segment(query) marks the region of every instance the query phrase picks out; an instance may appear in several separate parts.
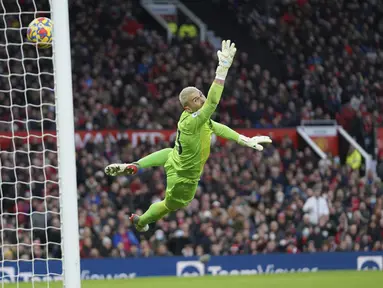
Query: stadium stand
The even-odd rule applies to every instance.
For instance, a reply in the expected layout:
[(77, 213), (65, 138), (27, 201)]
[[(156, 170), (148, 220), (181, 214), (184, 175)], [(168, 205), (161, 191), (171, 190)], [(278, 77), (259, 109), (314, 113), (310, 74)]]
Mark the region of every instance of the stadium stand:
[[(262, 153), (256, 153), (229, 143), (222, 146), (216, 145), (206, 166), (196, 198), (186, 210), (180, 211), (160, 221), (151, 229), (154, 233), (145, 234), (138, 239), (132, 232), (126, 216), (130, 212), (144, 210), (154, 201), (161, 199), (165, 193), (164, 172), (160, 169), (142, 171), (137, 177), (107, 180), (101, 171), (100, 159), (89, 155), (103, 155), (105, 147), (101, 145), (91, 145), (84, 149), (82, 161), (84, 167), (99, 167), (88, 171), (90, 178), (78, 180), (82, 193), (80, 225), (83, 257), (95, 257), (106, 251), (116, 257), (127, 256), (140, 257), (174, 255), (201, 255), (208, 252), (214, 255), (248, 254), (282, 252), (290, 253), (324, 251), (369, 251), (382, 249), (383, 231), (383, 222), (381, 213), (383, 202), (380, 178), (358, 177), (358, 172), (335, 162), (318, 162), (309, 149), (298, 151), (293, 147), (290, 139), (286, 138), (275, 147), (271, 146)], [(109, 149), (117, 155), (126, 155), (128, 161), (170, 144), (164, 143), (158, 146), (144, 145), (137, 149), (126, 147), (126, 143), (118, 143)], [(324, 200), (319, 211), (310, 204), (317, 196)], [(93, 243), (92, 250), (86, 243)]]
[[(375, 19), (368, 30), (376, 33), (369, 38), (351, 41), (349, 50), (343, 43), (349, 39), (337, 39), (333, 36), (325, 37), (332, 21), (340, 20), (328, 18), (342, 7), (332, 6), (321, 1), (303, 2), (283, 4), (277, 1), (269, 10), (272, 21), (257, 18), (257, 10), (235, 5), (239, 20), (246, 23), (253, 22), (252, 31), (265, 30), (266, 38), (271, 50), (279, 55), (286, 70), (281, 80), (272, 76), (268, 69), (251, 62), (246, 52), (241, 53), (237, 58), (217, 119), (234, 127), (248, 127), (267, 128), (296, 126), (301, 120), (320, 119), (333, 119), (338, 115), (339, 121), (350, 131), (349, 119), (359, 116), (365, 127), (370, 127), (372, 123), (382, 123), (382, 118), (379, 113), (382, 102), (381, 82), (383, 75), (380, 68), (382, 63), (379, 47), (381, 39), (378, 27), (378, 9), (364, 3), (366, 13), (358, 13), (357, 24), (369, 17)], [(74, 63), (74, 75), (76, 128), (89, 130), (117, 127), (147, 129), (174, 128), (181, 109), (175, 99), (181, 88), (187, 85), (194, 85), (206, 92), (213, 77), (215, 54), (213, 48), (206, 43), (199, 43), (197, 39), (175, 39), (170, 46), (155, 30), (148, 30), (139, 20), (143, 12), (133, 0), (122, 4), (118, 1), (106, 8), (100, 0), (88, 9), (82, 9), (89, 1), (73, 1), (71, 8), (72, 51)], [(299, 25), (308, 21), (317, 29), (308, 30), (309, 25)], [(10, 114), (2, 110), (0, 115), (4, 120)], [(308, 20), (309, 14), (313, 16), (314, 20)], [(313, 41), (306, 41), (310, 34)], [(323, 11), (319, 15), (311, 11)], [(2, 84), (8, 86), (4, 77)], [(250, 6), (252, 1), (244, 1)], [(254, 11), (247, 15), (244, 11)], [(342, 62), (334, 65), (334, 60)], [(372, 60), (375, 65), (368, 65)]]
[[(179, 255), (232, 255), (282, 252), (286, 253), (348, 251), (374, 251), (383, 249), (383, 193), (381, 179), (369, 175), (364, 177), (335, 158), (320, 162), (310, 149), (299, 150), (286, 138), (259, 153), (232, 144), (214, 145), (195, 199), (187, 209), (179, 211), (155, 224), (149, 233), (137, 235), (127, 217), (133, 211), (139, 213), (163, 197), (165, 186), (163, 169), (148, 169), (133, 177), (107, 178), (102, 169), (111, 162), (131, 162), (149, 153), (173, 144), (165, 142), (154, 145), (145, 143), (133, 148), (129, 141), (121, 139), (116, 143), (109, 142), (99, 143), (90, 141), (83, 147), (77, 149), (80, 237), (81, 258), (115, 257), (141, 257)], [(348, 1), (344, 7), (332, 6), (319, 1), (276, 1), (269, 11), (275, 22), (260, 18), (256, 10), (236, 6), (238, 17), (247, 23), (252, 22), (253, 37), (263, 37), (288, 68), (281, 79), (272, 76), (268, 69), (250, 61), (248, 54), (239, 52), (216, 119), (232, 127), (262, 128), (295, 127), (303, 119), (330, 119), (337, 115), (340, 122), (347, 124), (357, 116), (365, 128), (376, 122), (381, 123), (382, 90), (381, 53), (379, 45), (381, 38), (378, 27), (378, 2), (370, 1), (360, 5), (358, 1)], [(158, 31), (146, 28), (140, 21), (141, 10), (134, 1), (110, 1), (107, 6), (103, 1), (78, 0), (71, 4), (71, 23), (76, 129), (93, 130), (116, 128), (137, 129), (175, 128), (181, 109), (176, 96), (182, 87), (192, 84), (206, 92), (214, 74), (215, 50), (207, 44), (191, 39), (176, 39), (169, 46)], [(60, 233), (53, 228), (46, 234), (35, 229), (31, 238), (28, 231), (5, 234), (5, 243), (16, 243), (16, 237), (28, 244), (33, 239), (39, 243), (59, 243)], [(325, 28), (350, 18), (338, 28), (350, 37), (335, 40), (323, 34)], [(31, 222), (24, 214), (17, 217), (23, 228), (42, 227), (47, 223), (37, 215)], [(34, 193), (57, 195), (57, 186), (35, 187)], [(31, 258), (31, 245), (19, 247), (20, 258)], [(4, 259), (16, 259), (16, 249), (9, 248), (3, 251)], [(28, 201), (20, 201), (17, 211), (30, 212)], [(49, 226), (60, 226), (58, 217), (47, 215)], [(60, 257), (59, 245), (51, 244), (50, 251), (53, 257)], [(44, 250), (34, 245), (34, 256), (44, 258)], [(0, 110), (0, 118), (7, 120), (10, 111)], [(2, 179), (11, 179), (14, 171), (3, 172)], [(361, 6), (365, 12), (353, 16), (352, 11)], [(371, 26), (357, 25), (362, 21), (372, 18)], [(45, 208), (37, 202), (32, 205), (37, 212)], [(352, 37), (357, 31), (362, 40), (354, 43)], [(12, 195), (12, 187), (3, 187), (4, 194)], [(56, 170), (48, 170), (48, 177), (57, 177)], [(31, 192), (20, 187), (18, 192), (26, 196)], [(8, 218), (6, 225), (13, 227), (15, 219)], [(53, 201), (49, 210), (54, 211), (59, 203)], [(11, 203), (5, 203), (5, 209), (16, 209)], [(7, 101), (6, 95), (0, 93), (0, 101)], [(21, 170), (17, 172), (20, 180), (26, 172)], [(2, 163), (10, 161), (4, 153)], [(37, 168), (35, 175), (44, 173)], [(3, 132), (10, 128), (0, 126)], [(299, 26), (298, 32), (291, 28)], [(42, 161), (36, 157), (32, 161)], [(312, 14), (306, 11), (319, 11)]]
[[(371, 130), (372, 123), (382, 125), (382, 119), (380, 113), (382, 106), (382, 88), (383, 74), (381, 70), (383, 62), (382, 45), (383, 28), (382, 23), (383, 8), (381, 1), (364, 1), (360, 0), (331, 2), (319, 0), (279, 1), (220, 1), (220, 4), (236, 12), (238, 21), (243, 25), (250, 25), (250, 36), (267, 44), (271, 51), (278, 55), (283, 64), (284, 71), (282, 77), (285, 83), (289, 83), (297, 88), (300, 96), (309, 101), (314, 110), (337, 119), (351, 134), (357, 138), (358, 142), (371, 151), (371, 141), (373, 137)], [(300, 116), (304, 119), (310, 112), (305, 109)]]
[[(97, 144), (91, 141), (77, 153), (81, 249), (81, 257), (86, 258), (111, 257), (141, 257), (175, 255), (201, 255), (207, 253), (214, 255), (251, 254), (281, 252), (291, 253), (325, 251), (374, 251), (382, 249), (383, 239), (383, 192), (380, 179), (371, 176), (361, 177), (349, 167), (340, 165), (336, 159), (329, 161), (318, 161), (309, 148), (302, 151), (296, 150), (288, 137), (281, 142), (267, 148), (263, 153), (257, 153), (230, 143), (214, 146), (211, 157), (206, 166), (196, 198), (187, 209), (175, 213), (153, 225), (151, 232), (140, 235), (135, 233), (128, 219), (129, 212), (135, 211), (139, 213), (163, 197), (165, 188), (163, 169), (150, 169), (142, 171), (135, 177), (108, 178), (103, 172), (104, 166), (112, 160), (131, 161), (160, 148), (167, 147), (172, 143), (161, 143), (157, 145), (143, 144), (134, 148), (125, 140), (114, 143)], [(51, 243), (61, 236), (53, 229), (46, 234)], [(36, 234), (34, 238), (44, 244), (47, 240), (45, 233)], [(18, 210), (28, 213), (29, 204), (21, 201)], [(30, 238), (27, 231), (20, 231), (18, 237), (28, 242)], [(54, 244), (50, 249), (53, 256), (59, 256), (60, 250)], [(26, 217), (18, 220), (26, 229), (30, 223)], [(33, 219), (34, 228), (46, 222), (42, 219)], [(20, 254), (28, 258), (31, 252), (24, 246)], [(9, 249), (6, 254), (8, 259), (15, 257), (15, 251)], [(49, 223), (59, 225), (57, 218), (48, 216)], [(8, 242), (15, 241), (16, 235), (7, 235)], [(57, 187), (49, 187), (48, 193), (57, 193)], [(34, 210), (43, 209), (39, 203), (34, 203)], [(322, 199), (317, 210), (316, 197)], [(55, 171), (51, 171), (51, 177), (55, 177)]]

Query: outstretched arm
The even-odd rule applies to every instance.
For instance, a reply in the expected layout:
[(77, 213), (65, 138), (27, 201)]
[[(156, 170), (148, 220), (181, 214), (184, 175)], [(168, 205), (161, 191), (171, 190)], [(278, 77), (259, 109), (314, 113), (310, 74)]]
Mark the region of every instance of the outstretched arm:
[(224, 81), (222, 80), (215, 79), (215, 80), (211, 86), (208, 93), (207, 98), (201, 109), (191, 115), (194, 122), (194, 124), (196, 128), (200, 127), (211, 118), (212, 115), (215, 111), (220, 101), (221, 97), (224, 87)]
[(212, 129), (215, 135), (219, 136), (228, 140), (234, 141), (238, 143), (239, 141), (240, 134), (235, 131), (227, 126), (223, 124), (211, 120), (212, 125)]
[(209, 120), (216, 109), (220, 101), (224, 86), (224, 84), (228, 71), (232, 64), (236, 51), (235, 43), (231, 43), (230, 40), (222, 41), (222, 46), (221, 50), (217, 52), (219, 62), (218, 66), (216, 70), (216, 77), (209, 90), (206, 101), (200, 110), (192, 114), (192, 116), (195, 122), (194, 123), (197, 128), (201, 126)]
[(211, 120), (213, 132), (218, 136), (219, 136), (228, 140), (234, 141), (243, 146), (245, 146), (261, 151), (263, 150), (263, 146), (259, 144), (263, 144), (272, 143), (272, 140), (267, 136), (257, 136), (250, 138), (246, 136), (240, 134), (225, 125), (216, 122), (212, 120)]

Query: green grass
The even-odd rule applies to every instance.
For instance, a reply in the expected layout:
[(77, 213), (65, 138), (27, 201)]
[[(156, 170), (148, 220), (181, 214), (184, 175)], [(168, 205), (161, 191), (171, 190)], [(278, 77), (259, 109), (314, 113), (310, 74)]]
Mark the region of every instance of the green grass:
[[(82, 288), (179, 288), (254, 288), (328, 288), (383, 288), (383, 272), (372, 271), (368, 272), (344, 271), (346, 272), (321, 272), (315, 273), (259, 275), (255, 276), (216, 276), (218, 277), (209, 276), (193, 278), (167, 278), (143, 278), (124, 280), (98, 280), (92, 281), (90, 280), (82, 282)], [(4, 288), (32, 288), (32, 283), (22, 283), (18, 286), (14, 284), (4, 284)], [(47, 283), (35, 283), (34, 288), (48, 288)], [(62, 283), (57, 282), (50, 284), (49, 288), (62, 288)]]

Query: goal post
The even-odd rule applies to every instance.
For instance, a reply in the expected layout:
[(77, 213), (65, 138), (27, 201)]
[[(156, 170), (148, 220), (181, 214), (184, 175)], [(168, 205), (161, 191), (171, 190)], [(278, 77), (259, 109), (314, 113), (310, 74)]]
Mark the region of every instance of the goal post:
[(58, 152), (60, 203), (62, 235), (63, 266), (64, 286), (70, 288), (81, 288), (79, 246), (78, 223), (77, 191), (76, 174), (75, 149), (74, 126), (74, 116), (72, 87), (71, 64), (70, 34), (69, 23), (69, 9), (68, 0), (51, 0), (52, 19), (54, 24), (53, 53), (55, 81), (55, 89), (56, 109)]
[[(16, 0), (8, 1), (0, 0), (0, 288), (9, 287), (56, 287), (81, 288), (78, 223), (73, 98), (72, 88), (69, 13), (68, 0)], [(40, 49), (28, 41), (26, 35), (28, 24), (36, 17), (47, 17), (53, 19), (53, 48)], [(51, 283), (60, 280), (56, 285)], [(30, 282), (25, 285), (20, 282)]]

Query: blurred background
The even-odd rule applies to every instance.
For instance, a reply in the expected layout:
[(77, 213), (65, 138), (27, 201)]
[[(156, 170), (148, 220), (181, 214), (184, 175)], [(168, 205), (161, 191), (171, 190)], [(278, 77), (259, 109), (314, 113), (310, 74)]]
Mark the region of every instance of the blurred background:
[[(141, 258), (157, 256), (246, 255), (274, 253), (383, 251), (383, 149), (382, 111), (383, 107), (383, 3), (377, 0), (213, 0), (207, 1), (71, 0), (70, 5), (70, 25), (75, 117), (80, 246), (81, 258)], [(136, 176), (111, 178), (104, 175), (103, 168), (110, 163), (134, 161), (154, 151), (173, 145), (176, 125), (182, 110), (177, 96), (183, 87), (192, 85), (207, 93), (214, 78), (217, 61), (216, 52), (223, 39), (231, 39), (237, 44), (238, 52), (226, 82), (223, 96), (214, 119), (248, 136), (270, 135), (274, 142), (261, 153), (219, 139), (215, 140), (194, 200), (189, 207), (172, 214), (152, 225), (149, 232), (138, 235), (127, 218), (131, 212), (142, 213), (154, 202), (164, 198), (166, 176), (162, 168), (141, 170)], [(3, 227), (17, 227), (22, 229), (6, 229), (3, 234), (3, 259), (61, 258), (58, 208), (57, 163), (54, 139), (48, 137), (41, 142), (10, 141), (11, 137), (1, 137), (2, 151), (26, 150), (28, 145), (37, 153), (24, 154), (0, 153), (2, 164), (16, 169), (2, 169), (2, 197), (17, 197), (18, 201), (2, 199)], [(25, 131), (44, 133), (55, 130), (53, 100), (53, 77), (51, 64), (43, 62), (51, 56), (51, 50), (38, 51), (13, 45), (0, 48), (2, 73), (15, 75), (0, 78), (0, 128), (2, 135), (24, 135)], [(16, 27), (25, 26), (34, 16), (6, 14), (3, 21), (10, 28), (0, 36), (1, 43), (19, 43), (24, 41)], [(3, 11), (35, 11), (34, 1), (21, 0), (3, 5)], [(18, 72), (33, 71), (40, 73), (40, 77), (19, 77)], [(24, 185), (22, 179), (39, 179), (33, 185)], [(39, 93), (22, 91), (26, 87), (39, 87)], [(28, 57), (38, 57), (39, 61), (16, 61)], [(27, 116), (40, 121), (20, 121)], [(40, 200), (45, 195), (52, 195), (48, 202)], [(35, 163), (32, 171), (21, 168)], [(14, 243), (26, 243), (17, 248)], [(41, 12), (50, 7), (40, 6)]]

